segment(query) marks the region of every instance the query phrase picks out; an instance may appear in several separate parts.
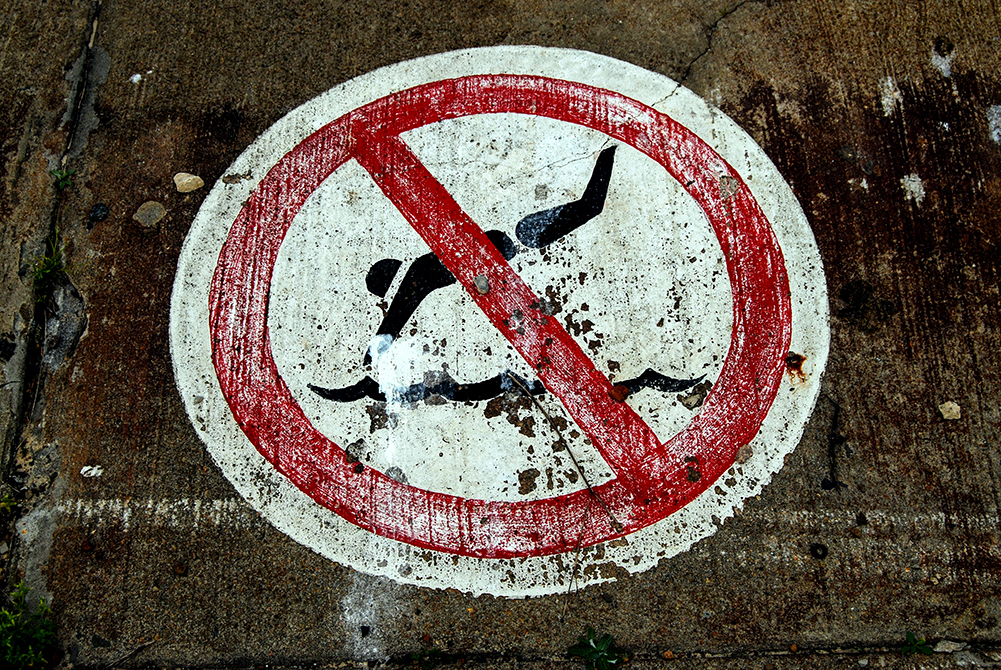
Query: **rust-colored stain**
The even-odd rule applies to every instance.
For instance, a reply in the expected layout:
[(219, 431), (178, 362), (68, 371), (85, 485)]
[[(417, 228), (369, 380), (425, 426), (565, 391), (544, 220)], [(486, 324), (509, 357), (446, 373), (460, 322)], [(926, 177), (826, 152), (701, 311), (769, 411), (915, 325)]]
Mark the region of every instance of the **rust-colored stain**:
[(629, 389), (624, 385), (615, 385), (608, 393), (612, 399), (618, 402), (624, 402), (629, 394)]
[(798, 378), (801, 381), (805, 381), (806, 377), (802, 369), (802, 365), (807, 359), (806, 357), (800, 354), (791, 351), (786, 354), (785, 361), (788, 373), (792, 379)]

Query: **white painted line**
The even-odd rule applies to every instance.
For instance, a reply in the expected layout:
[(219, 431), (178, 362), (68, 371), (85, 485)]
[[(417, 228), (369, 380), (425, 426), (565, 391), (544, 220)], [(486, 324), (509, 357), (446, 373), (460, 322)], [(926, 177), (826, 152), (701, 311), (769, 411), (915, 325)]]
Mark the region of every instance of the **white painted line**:
[[(140, 500), (108, 499), (78, 499), (62, 501), (56, 508), (64, 524), (75, 522), (100, 525), (121, 525), (127, 530), (150, 526), (195, 530), (220, 526), (249, 527), (260, 522), (260, 515), (241, 498), (202, 500), (160, 498)], [(860, 526), (856, 523), (856, 513), (844, 511), (819, 512), (812, 510), (763, 510), (755, 512), (754, 523), (772, 527), (765, 534), (770, 537), (800, 537), (808, 534), (819, 538), (841, 536), (848, 528), (859, 528), (864, 535), (851, 541), (895, 545), (895, 535), (908, 536), (917, 533), (930, 537), (953, 531), (960, 519), (942, 513), (926, 514), (901, 513), (882, 510), (870, 510), (865, 513), (866, 523)], [(979, 533), (994, 533), (1001, 524), (1001, 517), (994, 515), (972, 515), (961, 517), (964, 531)]]
[(56, 509), (64, 522), (71, 521), (100, 525), (113, 524), (120, 525), (127, 531), (135, 527), (166, 527), (182, 529), (196, 529), (206, 527), (248, 527), (257, 522), (259, 514), (241, 499), (190, 500), (186, 499), (150, 499), (142, 500), (120, 499), (78, 499), (59, 502)]

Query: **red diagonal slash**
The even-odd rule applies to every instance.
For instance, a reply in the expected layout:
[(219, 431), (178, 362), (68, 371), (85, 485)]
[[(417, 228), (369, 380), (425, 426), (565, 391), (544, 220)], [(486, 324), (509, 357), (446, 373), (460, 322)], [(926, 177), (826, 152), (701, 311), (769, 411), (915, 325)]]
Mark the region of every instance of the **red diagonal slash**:
[[(355, 157), (498, 329), (534, 369), (547, 388), (557, 396), (634, 497), (642, 497), (662, 479), (667, 454), (654, 433), (628, 405), (610, 398), (611, 384), (558, 321), (542, 312), (540, 300), (517, 274), (490, 241), (397, 135), (371, 133), (366, 127), (354, 127)], [(474, 278), (479, 275), (487, 277), (490, 291), (482, 296), (475, 288)]]
[[(620, 94), (572, 82), (520, 75), (482, 75), (431, 83), (382, 98), (336, 120), (304, 140), (268, 173), (239, 215), (221, 252), (210, 294), (210, 329), (215, 370), (234, 417), (258, 452), (312, 499), (362, 528), (421, 547), (471, 556), (494, 558), (552, 554), (625, 535), (668, 516), (699, 495), (733, 464), (736, 451), (755, 436), (778, 390), (791, 333), (788, 281), (780, 248), (762, 212), (739, 176), (703, 141), (665, 115)], [(494, 324), (530, 364), (615, 471), (616, 478), (594, 489), (622, 526), (614, 528), (605, 514), (590, 512), (593, 500), (588, 490), (541, 500), (512, 503), (460, 498), (400, 484), (377, 471), (350, 464), (342, 449), (313, 428), (276, 370), (267, 330), (267, 300), (277, 251), (298, 209), (323, 180), (351, 158), (357, 159)], [(400, 139), (402, 132), (449, 118), (497, 112), (533, 114), (587, 126), (645, 152), (681, 182), (707, 215), (726, 257), (734, 304), (734, 328), (727, 360), (702, 412), (680, 433), (663, 444), (629, 406), (609, 398), (610, 384), (559, 323), (540, 311), (538, 299), (471, 220)], [(475, 275), (486, 275), (491, 290), (484, 296), (472, 288)], [(726, 193), (719, 186), (728, 177)]]

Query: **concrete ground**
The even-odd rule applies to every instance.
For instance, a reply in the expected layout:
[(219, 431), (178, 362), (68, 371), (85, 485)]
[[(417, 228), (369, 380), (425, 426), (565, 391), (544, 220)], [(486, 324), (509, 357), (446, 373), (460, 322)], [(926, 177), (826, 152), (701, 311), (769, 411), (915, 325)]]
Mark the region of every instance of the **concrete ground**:
[[(1001, 207), (1001, 6), (991, 0), (938, 1), (672, 0), (322, 2), (56, 1), (6, 4), (0, 36), (0, 220), (5, 240), (0, 266), (0, 342), (6, 486), (22, 503), (4, 543), (4, 580), (23, 581), (53, 604), (64, 667), (334, 667), (353, 663), (480, 664), (493, 667), (576, 667), (565, 652), (588, 627), (610, 634), (638, 667), (940, 667), (1001, 665), (1001, 452), (998, 448), (1001, 357), (997, 245)], [(168, 340), (169, 301), (180, 246), (206, 192), (255, 138), (290, 110), (339, 83), (387, 64), (453, 49), (502, 44), (561, 46), (609, 55), (675, 79), (729, 115), (760, 144), (795, 191), (818, 240), (830, 293), (831, 353), (821, 397), (801, 443), (769, 486), (713, 536), (647, 572), (566, 595), (517, 600), (403, 586), (336, 565), (288, 538), (256, 514), (222, 475), (194, 431), (174, 384)], [(64, 245), (65, 272), (32, 291), (32, 267), (56, 229)], [(907, 631), (945, 645), (933, 656), (902, 654)], [(149, 199), (162, 202), (168, 214), (155, 225), (142, 226), (132, 216)], [(171, 177), (182, 171), (202, 176), (208, 187), (178, 194)], [(937, 407), (948, 400), (960, 406), (961, 418), (947, 420)], [(74, 170), (61, 190), (52, 171)], [(82, 468), (99, 465), (101, 477), (83, 477)]]

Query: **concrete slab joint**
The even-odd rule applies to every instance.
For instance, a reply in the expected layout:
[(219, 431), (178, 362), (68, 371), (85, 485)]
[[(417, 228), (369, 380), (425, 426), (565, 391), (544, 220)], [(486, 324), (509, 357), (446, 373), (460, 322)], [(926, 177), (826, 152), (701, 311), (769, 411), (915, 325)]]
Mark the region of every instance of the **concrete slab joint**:
[[(56, 522), (55, 502), (65, 482), (60, 480), (61, 457), (57, 441), (45, 441), (46, 382), (68, 361), (86, 330), (87, 318), (85, 301), (65, 270), (67, 259), (66, 233), (72, 233), (73, 224), (66, 226), (66, 189), (72, 189), (75, 170), (70, 160), (78, 158), (97, 120), (93, 110), (97, 86), (104, 81), (109, 63), (106, 53), (96, 53), (94, 45), (100, 1), (91, 6), (91, 21), (80, 37), (83, 42), (79, 56), (64, 77), (69, 86), (61, 119), (48, 135), (24, 136), (18, 151), (18, 162), (32, 154), (42, 159), (16, 171), (7, 186), (8, 201), (17, 203), (19, 189), (37, 188), (32, 196), (39, 204), (23, 228), (17, 277), (24, 288), (13, 297), (22, 301), (13, 321), (10, 352), (5, 355), (6, 394), (10, 404), (0, 463), (3, 494), (15, 500), (21, 519), (7, 518), (14, 526), (3, 529), (5, 551), (0, 558), (3, 578), (10, 584), (21, 579), (35, 596), (53, 602), (44, 575)], [(53, 108), (44, 115), (54, 122), (59, 112)]]

